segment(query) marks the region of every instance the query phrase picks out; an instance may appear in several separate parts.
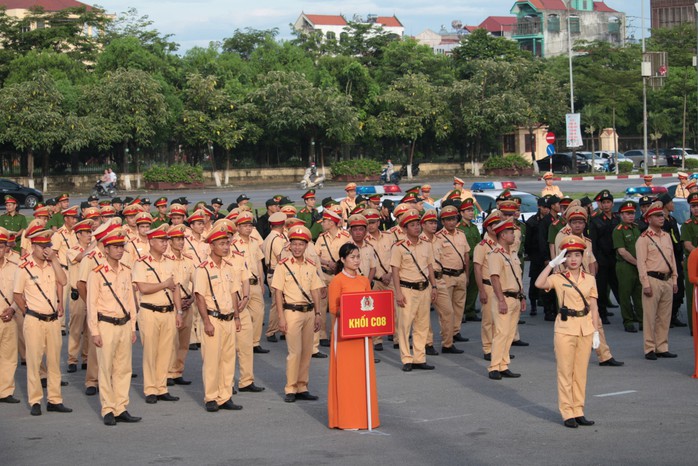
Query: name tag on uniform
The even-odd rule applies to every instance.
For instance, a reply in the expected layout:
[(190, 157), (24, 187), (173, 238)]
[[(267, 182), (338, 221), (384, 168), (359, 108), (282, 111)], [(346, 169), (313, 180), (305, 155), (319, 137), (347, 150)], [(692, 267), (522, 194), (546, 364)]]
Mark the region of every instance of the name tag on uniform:
[(113, 284), (110, 282), (105, 282), (104, 281), (103, 286), (110, 286)]
[(218, 275), (213, 275), (210, 277), (213, 281), (213, 279), (217, 279), (218, 277)]
[(563, 287), (573, 288), (573, 286), (569, 284), (563, 284)]

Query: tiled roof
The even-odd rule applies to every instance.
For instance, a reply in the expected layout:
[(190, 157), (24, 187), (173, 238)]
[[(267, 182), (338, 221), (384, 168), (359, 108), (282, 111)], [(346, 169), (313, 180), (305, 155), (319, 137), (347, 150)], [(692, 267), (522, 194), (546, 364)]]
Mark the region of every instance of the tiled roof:
[(485, 29), (490, 32), (512, 31), (517, 22), (517, 17), (513, 16), (490, 16), (483, 21), (478, 27)]
[(600, 12), (617, 13), (618, 11), (613, 9), (607, 5), (602, 1), (597, 1), (599, 2), (594, 2), (594, 11)]
[(403, 26), (399, 20), (394, 16), (389, 17), (385, 16), (381, 16), (377, 17), (376, 22), (384, 26), (389, 27), (403, 27)]
[(83, 7), (89, 9), (93, 8), (89, 5), (75, 0), (0, 0), (0, 6), (4, 6), (7, 10), (14, 9), (29, 9), (33, 7), (43, 7), (45, 11), (60, 11), (68, 8)]
[(311, 22), (315, 25), (332, 25), (343, 26), (347, 25), (346, 19), (340, 15), (326, 15), (306, 14), (305, 17)]

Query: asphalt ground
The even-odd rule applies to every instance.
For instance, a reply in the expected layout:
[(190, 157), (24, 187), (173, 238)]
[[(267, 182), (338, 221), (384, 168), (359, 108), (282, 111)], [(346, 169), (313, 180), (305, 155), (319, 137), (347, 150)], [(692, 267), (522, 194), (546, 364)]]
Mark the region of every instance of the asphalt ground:
[[(618, 308), (605, 332), (615, 358), (626, 363), (622, 368), (599, 367), (594, 353), (590, 362), (585, 414), (597, 423), (593, 427), (563, 428), (558, 410), (552, 323), (525, 314), (520, 336), (532, 346), (513, 348), (512, 370), (523, 374), (520, 379), (488, 380), (487, 362), (482, 359), (479, 323), (464, 323), (462, 333), (472, 341), (458, 344), (465, 354), (427, 357), (437, 370), (402, 373), (399, 352), (386, 342), (377, 371), (381, 426), (373, 432), (328, 430), (326, 406), (328, 359), (312, 359), (309, 390), (321, 397), (317, 402), (283, 403), (286, 344), (262, 342), (272, 353), (255, 356), (256, 385), (266, 386), (266, 392), (235, 394), (234, 401), (244, 407), (243, 411), (208, 413), (203, 409), (200, 352), (189, 353), (185, 375), (193, 385), (171, 387), (171, 393), (181, 397), (180, 402), (146, 405), (142, 391), (141, 342), (134, 346), (133, 368), (140, 377), (133, 379), (129, 412), (144, 418), (141, 423), (110, 428), (102, 424), (98, 397), (86, 397), (83, 392), (84, 371), (66, 374), (67, 336), (63, 346), (63, 378), (71, 384), (63, 389), (64, 403), (75, 410), (70, 414), (46, 413), (32, 418), (26, 400), (26, 368), (18, 366), (16, 395), (23, 403), (15, 405), (0, 404), (0, 447), (2, 464), (215, 464), (245, 463), (250, 464), (507, 464), (695, 464), (698, 447), (695, 437), (698, 409), (692, 340), (686, 328), (670, 329), (670, 350), (680, 356), (676, 359), (644, 360), (641, 334), (624, 333)], [(630, 181), (560, 182), (562, 191), (596, 192), (604, 188), (618, 191)], [(301, 190), (278, 185), (244, 190), (260, 206), (266, 198), (281, 191), (300, 201)], [(219, 196), (229, 203), (243, 190), (193, 192), (187, 196), (193, 201)], [(535, 193), (543, 186), (539, 181), (517, 181), (521, 190)], [(338, 197), (344, 186), (332, 183), (319, 193)], [(447, 180), (433, 180), (433, 193), (438, 194), (451, 187)], [(431, 314), (433, 326), (438, 329), (436, 313)], [(440, 350), (437, 329), (435, 347)]]
[[(170, 389), (181, 401), (144, 404), (140, 341), (134, 347), (133, 368), (140, 377), (133, 379), (129, 412), (144, 419), (139, 424), (102, 425), (98, 396), (88, 397), (83, 394), (84, 371), (65, 374), (66, 336), (63, 347), (63, 378), (71, 384), (63, 389), (64, 403), (75, 410), (70, 414), (46, 413), (39, 417), (30, 417), (26, 391), (26, 367), (18, 367), (16, 395), (23, 403), (0, 406), (0, 448), (3, 464), (233, 464), (505, 464), (557, 465), (562, 464), (694, 464), (698, 449), (695, 437), (698, 400), (695, 396), (698, 382), (690, 377), (694, 370), (692, 341), (685, 327), (670, 330), (670, 350), (679, 354), (677, 359), (644, 360), (641, 334), (624, 333), (618, 310), (605, 331), (615, 359), (626, 362), (623, 368), (600, 367), (593, 352), (589, 368), (585, 415), (597, 425), (575, 429), (563, 428), (557, 407), (556, 370), (553, 349), (553, 324), (524, 314), (525, 324), (520, 325), (521, 338), (532, 345), (512, 348), (512, 370), (523, 374), (520, 379), (489, 380), (481, 351), (479, 322), (464, 323), (462, 334), (472, 340), (458, 345), (466, 354), (428, 357), (436, 370), (402, 373), (399, 352), (387, 341), (383, 352), (375, 353), (382, 361), (376, 365), (381, 425), (374, 432), (328, 430), (326, 406), (328, 359), (312, 359), (309, 389), (321, 398), (315, 402), (283, 403), (286, 343), (262, 343), (271, 353), (255, 356), (255, 384), (267, 387), (263, 393), (240, 393), (232, 399), (244, 407), (243, 411), (208, 413), (204, 411), (200, 351), (189, 352), (184, 376), (194, 384)], [(433, 327), (439, 329), (436, 313), (431, 313)], [(435, 347), (441, 349), (437, 329)]]

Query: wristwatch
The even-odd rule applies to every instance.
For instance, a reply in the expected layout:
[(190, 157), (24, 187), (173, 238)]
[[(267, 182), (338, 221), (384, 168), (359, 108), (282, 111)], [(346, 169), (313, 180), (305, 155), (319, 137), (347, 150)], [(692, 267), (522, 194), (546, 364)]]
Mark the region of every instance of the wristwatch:
[(177, 310), (177, 314), (181, 316), (182, 315), (184, 315), (184, 311), (182, 310)]

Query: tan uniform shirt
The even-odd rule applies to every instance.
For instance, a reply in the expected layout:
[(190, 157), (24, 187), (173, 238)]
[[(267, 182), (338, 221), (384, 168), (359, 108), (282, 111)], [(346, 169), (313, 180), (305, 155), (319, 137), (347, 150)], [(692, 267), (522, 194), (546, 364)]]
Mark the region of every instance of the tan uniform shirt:
[[(558, 302), (571, 310), (580, 311), (584, 310), (584, 302), (581, 296), (563, 276), (562, 274), (553, 274), (548, 277), (548, 283), (552, 284), (552, 288), (556, 293)], [(567, 321), (562, 321), (560, 315), (556, 317), (554, 332), (568, 335), (581, 335), (585, 336), (593, 334), (595, 330), (593, 324), (591, 312), (583, 317), (568, 317)], [(597, 299), (598, 295), (595, 278), (591, 275), (581, 271), (578, 282), (574, 278), (568, 271), (564, 273), (576, 286), (583, 294), (588, 304), (592, 298)]]
[[(357, 244), (359, 248), (360, 256), (361, 260), (359, 268), (359, 271), (361, 275), (368, 277), (370, 269), (377, 269), (377, 260), (375, 255), (374, 250), (370, 244), (364, 239), (362, 247)], [(356, 244), (352, 239), (351, 243)]]
[[(654, 233), (650, 228), (640, 235), (636, 243), (637, 265), (640, 280), (642, 284), (643, 288), (649, 288), (650, 284), (647, 271), (666, 273), (672, 272), (672, 281), (673, 285), (677, 285), (677, 270), (674, 257), (672, 241), (667, 232)], [(658, 248), (663, 252), (666, 262), (664, 259)]]
[(105, 262), (106, 261), (106, 257), (100, 248), (102, 248), (101, 243), (96, 250), (95, 250), (87, 256), (86, 255), (80, 263), (79, 263), (77, 282), (81, 281), (86, 283), (90, 272), (93, 268)]
[(407, 239), (406, 235), (400, 226), (395, 226), (389, 230), (389, 234), (391, 238), (393, 244)]
[(497, 247), (497, 242), (487, 236), (474, 248), (473, 259), (473, 263), (481, 265), (482, 280), (489, 280), (490, 276), (490, 270), (488, 260), (488, 254)]
[(435, 264), (433, 250), (430, 243), (419, 239), (416, 243), (412, 243), (409, 239), (397, 243), (392, 247), (390, 265), (399, 269), (399, 278), (404, 281), (414, 283), (423, 283), (428, 279), (429, 275), (428, 266), (434, 267)]
[(257, 279), (259, 284), (263, 281), (263, 277), (260, 276), (261, 265), (264, 255), (262, 251), (262, 243), (250, 234), (250, 242), (246, 241), (240, 236), (235, 237), (231, 244), (231, 250), (241, 252), (244, 256), (247, 267), (251, 278)]
[[(51, 264), (46, 260), (42, 266), (34, 262), (31, 256), (15, 271), (14, 289), (13, 292), (24, 295), (28, 309), (43, 314), (52, 314), (57, 307), (57, 285), (56, 276)], [(43, 292), (51, 303), (44, 297), (39, 289), (39, 286)]]
[(380, 279), (385, 274), (390, 273), (391, 269), (390, 263), (391, 257), (391, 251), (393, 242), (391, 233), (378, 231), (378, 235), (377, 239), (368, 233), (365, 239), (373, 248), (377, 264), (375, 278)]
[(465, 235), (462, 231), (456, 228), (452, 235), (445, 228), (436, 233), (437, 245), (441, 252), (441, 263), (444, 268), (459, 270), (464, 270), (465, 266), (465, 257), (470, 253), (470, 248)]
[(347, 197), (340, 201), (340, 206), (342, 210), (342, 218), (345, 223), (347, 219), (350, 215), (350, 213), (356, 206), (356, 199)]
[(77, 239), (74, 232), (63, 226), (56, 231), (52, 236), (51, 241), (53, 250), (57, 252), (60, 263), (67, 272), (69, 264), (67, 254), (68, 250), (77, 244)]
[(125, 253), (121, 260), (132, 268), (133, 264), (141, 257), (148, 255), (150, 250), (150, 244), (147, 238), (143, 238), (140, 235), (132, 236), (132, 237), (125, 245)]
[(194, 271), (197, 265), (191, 256), (183, 253), (179, 258), (175, 254), (168, 255), (175, 264), (175, 282), (179, 282), (182, 299), (186, 299), (193, 296), (193, 288), (192, 286)]
[(264, 241), (262, 248), (264, 255), (264, 259), (269, 271), (274, 271), (281, 257), (281, 254), (284, 247), (288, 241), (285, 235), (277, 231), (271, 231)]
[[(8, 258), (6, 254), (0, 267), (0, 291), (3, 293), (0, 296), (0, 309), (4, 310), (12, 305), (13, 301), (13, 287), (18, 265), (14, 260)], [(15, 304), (14, 308), (17, 308)]]
[(677, 187), (675, 193), (674, 197), (677, 198), (687, 198), (690, 193), (684, 186), (681, 182)]
[[(321, 260), (330, 260), (335, 262), (339, 262), (339, 250), (343, 244), (351, 241), (351, 236), (347, 231), (339, 229), (334, 235), (328, 231), (320, 234), (315, 244), (315, 249), (316, 253)], [(328, 284), (334, 275), (328, 274), (324, 274), (324, 279)]]
[(202, 262), (207, 260), (210, 254), (210, 246), (202, 239), (196, 239), (193, 235), (185, 236), (185, 242), (183, 252), (192, 257), (195, 262), (197, 262), (197, 266)]
[(554, 195), (560, 198), (564, 197), (563, 194), (558, 186), (554, 185), (550, 186), (546, 186), (542, 189), (541, 193), (541, 197), (543, 197), (547, 195)]
[(241, 290), (240, 275), (236, 274), (232, 263), (224, 258), (219, 267), (211, 260), (206, 261), (196, 268), (194, 282), (194, 292), (204, 297), (206, 304), (208, 310), (217, 311), (218, 309), (211, 293), (212, 288), (221, 313), (228, 314), (234, 312), (233, 305), (233, 294)]
[[(129, 313), (132, 332), (136, 332), (136, 310), (131, 279), (131, 268), (121, 262), (116, 269), (106, 263), (95, 267), (89, 272), (87, 280), (87, 319), (89, 328), (92, 335), (99, 335), (98, 313), (109, 317), (120, 318), (125, 316), (123, 308)], [(112, 291), (119, 297), (118, 302)]]
[(288, 304), (293, 304), (304, 305), (310, 303), (294, 280), (294, 276), (308, 297), (312, 298), (311, 290), (319, 290), (325, 286), (317, 273), (316, 265), (306, 259), (299, 261), (293, 258), (283, 260), (276, 269), (273, 276), (271, 285), (274, 289), (281, 290), (284, 296), (284, 302)]
[(523, 285), (522, 272), (519, 259), (516, 254), (509, 254), (502, 247), (497, 247), (488, 254), (489, 276), (497, 275), (499, 277), (502, 291), (511, 292), (523, 292)]
[[(582, 255), (582, 264), (583, 270), (589, 273), (591, 264), (595, 263), (596, 259), (593, 253), (592, 243), (590, 239), (586, 237), (583, 237), (587, 246)], [(555, 256), (559, 255), (561, 251), (560, 246), (565, 237), (572, 234), (570, 226), (566, 226), (555, 236)], [(565, 268), (564, 262), (560, 268)]]
[[(175, 264), (168, 256), (163, 255), (159, 261), (155, 260), (152, 255), (148, 255), (135, 262), (133, 270), (133, 283), (147, 283), (154, 284), (166, 282), (171, 276), (176, 284), (175, 271)], [(166, 306), (174, 304), (174, 299), (172, 293), (168, 290), (163, 289), (155, 293), (149, 294), (145, 294), (139, 293), (139, 302), (157, 306)]]
[(68, 283), (69, 287), (76, 290), (79, 276), (80, 266), (81, 261), (76, 260), (77, 256), (84, 252), (84, 248), (79, 245), (75, 245), (69, 250), (67, 254), (69, 264)]

